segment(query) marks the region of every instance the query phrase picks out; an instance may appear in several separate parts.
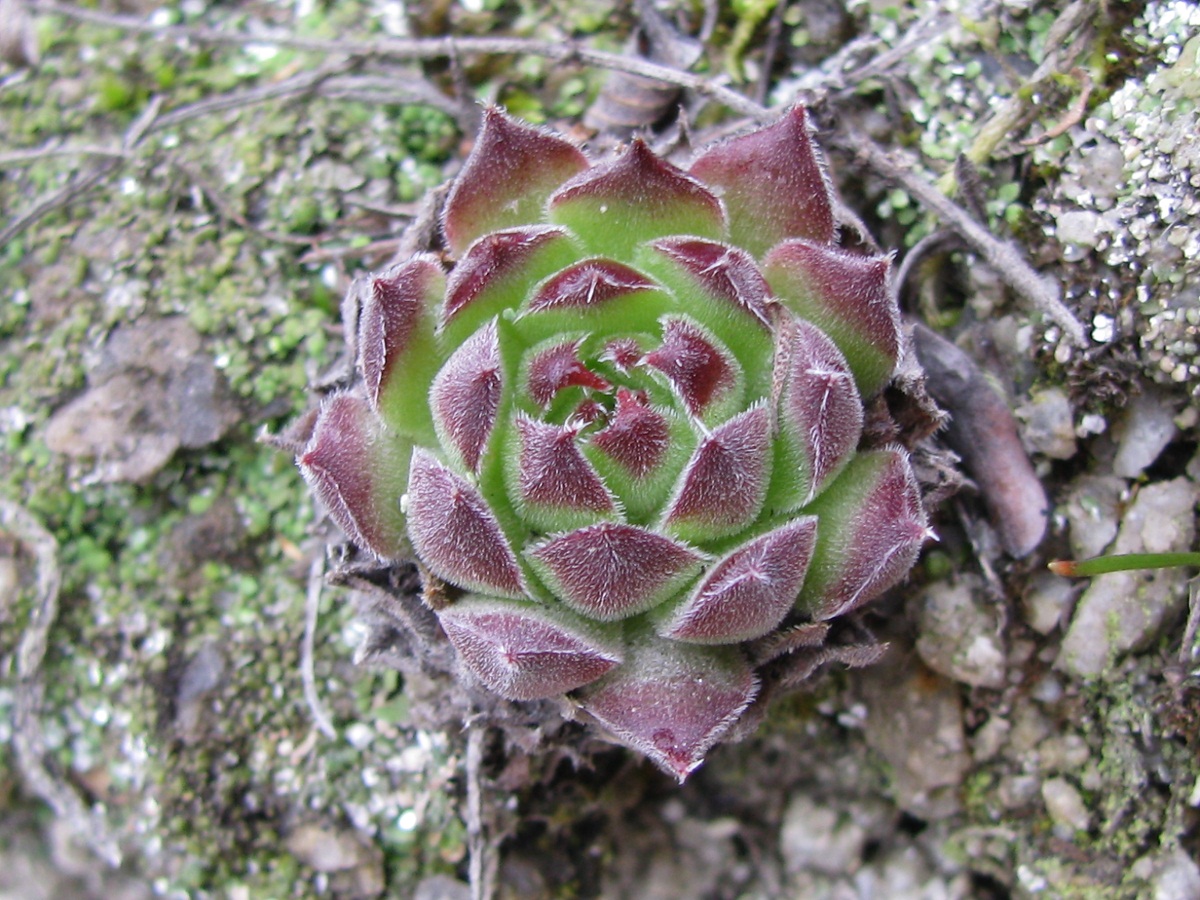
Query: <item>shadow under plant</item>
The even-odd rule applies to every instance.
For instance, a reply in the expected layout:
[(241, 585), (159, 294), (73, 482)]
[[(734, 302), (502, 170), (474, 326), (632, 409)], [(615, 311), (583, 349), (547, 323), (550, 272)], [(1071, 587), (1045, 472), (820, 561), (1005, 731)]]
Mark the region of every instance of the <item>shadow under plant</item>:
[[(281, 429), (343, 348), (336, 308), (350, 275), (390, 259), (422, 193), (452, 172), (474, 130), (473, 104), (447, 101), (457, 86), (569, 129), (602, 84), (601, 69), (544, 57), (464, 56), (452, 65), (352, 55), (352, 41), (398, 34), (517, 35), (561, 46), (566, 35), (618, 51), (605, 4), (573, 5), (570, 14), (510, 5), (414, 8), (411, 25), (358, 2), (304, 10), (262, 4), (237, 13), (197, 5), (174, 19), (30, 13), (35, 60), (6, 56), (2, 87), (0, 323), (0, 651), (2, 879), (33, 871), (40, 890), (247, 896), (408, 896), (420, 888), (464, 891), (471, 864), (496, 863), (501, 896), (903, 896), (925, 890), (952, 897), (1195, 896), (1195, 746), (1200, 734), (1192, 647), (1180, 647), (1186, 572), (1072, 585), (1040, 570), (1048, 556), (1191, 548), (1196, 496), (1197, 260), (1195, 228), (1197, 25), (1191, 5), (983, 4), (968, 14), (804, 2), (773, 5), (758, 24), (722, 13), (711, 29), (668, 4), (672, 25), (708, 40), (695, 71), (782, 106), (803, 98), (819, 111), (844, 195), (885, 246), (905, 247), (905, 303), (1005, 388), (1054, 511), (1046, 544), (1021, 562), (1007, 558), (970, 485), (942, 507), (938, 545), (873, 623), (893, 651), (877, 668), (832, 674), (812, 692), (784, 698), (746, 742), (719, 748), (683, 790), (617, 749), (577, 771), (569, 757), (526, 755), (492, 731), (469, 740), (437, 710), (445, 685), (421, 671), (377, 672), (353, 665), (364, 630), (354, 605), (321, 584), (327, 525), (316, 518), (289, 460), (256, 442), (261, 429)], [(922, 205), (920, 186), (893, 179), (842, 138), (852, 132), (906, 158), (911, 177), (942, 188), (1063, 290), (1062, 299), (1089, 339), (1083, 348), (978, 257), (981, 251)], [(317, 44), (202, 39), (248, 32), (251, 19)], [(684, 95), (700, 128), (730, 117), (694, 91)], [(740, 27), (759, 38), (733, 61), (718, 51)]]

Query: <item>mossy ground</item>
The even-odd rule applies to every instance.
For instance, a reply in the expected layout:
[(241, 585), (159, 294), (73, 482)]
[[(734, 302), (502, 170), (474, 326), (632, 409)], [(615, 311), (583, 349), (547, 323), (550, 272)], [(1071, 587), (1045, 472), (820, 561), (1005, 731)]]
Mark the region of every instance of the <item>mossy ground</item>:
[[(41, 149), (36, 159), (5, 164), (0, 181), (5, 222), (113, 157), (94, 152), (52, 153), (59, 146), (119, 151), (121, 158), (95, 187), (37, 219), (0, 249), (0, 498), (28, 509), (58, 540), (62, 602), (44, 665), (47, 765), (66, 784), (98, 808), (129, 854), (131, 870), (168, 896), (290, 897), (351, 896), (377, 874), (397, 898), (429, 875), (466, 873), (461, 734), (425, 732), (411, 722), (403, 678), (351, 665), (359, 628), (337, 592), (326, 589), (314, 649), (315, 684), (337, 734), (321, 732), (304, 697), (301, 658), (311, 561), (323, 552), (323, 533), (290, 458), (258, 442), (263, 429), (277, 432), (309, 402), (310, 385), (338, 358), (342, 343), (336, 310), (349, 275), (382, 262), (414, 203), (458, 164), (464, 133), (445, 109), (315, 94), (210, 112), (121, 144), (155, 97), (168, 111), (229, 92), (277, 84), (322, 62), (299, 51), (172, 41), (48, 14), (32, 18), (41, 60), (35, 69), (0, 68), (0, 146), (4, 153)], [(1003, 754), (975, 765), (962, 790), (958, 817), (935, 825), (948, 854), (957, 846), (978, 896), (1136, 897), (1149, 881), (1128, 867), (1161, 848), (1194, 840), (1195, 696), (1163, 677), (1178, 643), (1169, 637), (1130, 664), (1128, 679), (1069, 690), (1050, 718), (1088, 744), (1091, 768), (1079, 778), (1094, 819), (1086, 834), (1063, 836), (1035, 798), (1026, 806), (998, 802), (996, 787), (1025, 764)], [(844, 704), (854, 702), (853, 678), (829, 682), (818, 696), (784, 703), (752, 742), (720, 750), (695, 784), (681, 793), (640, 769), (620, 780), (559, 778), (523, 797), (535, 849), (573, 868), (539, 882), (546, 896), (594, 896), (604, 866), (631, 865), (631, 836), (644, 835), (654, 852), (673, 852), (660, 823), (742, 821), (731, 858), (744, 868), (776, 853), (783, 796), (804, 788), (857, 798), (887, 796), (888, 771), (869, 752)], [(107, 336), (122, 324), (184, 315), (235, 396), (240, 422), (215, 444), (179, 452), (152, 477), (137, 485), (99, 482), (90, 462), (51, 453), (43, 436), (52, 413), (85, 391)], [(875, 82), (862, 85), (857, 110), (888, 117), (891, 138), (917, 152), (931, 175), (942, 176), (959, 153), (977, 149), (996, 96), (1033, 99), (1026, 77), (1043, 57), (1058, 4), (1013, 2), (917, 54), (905, 68), (905, 96)], [(540, 59), (495, 58), (426, 69), (447, 91), (457, 78), (527, 119), (571, 124), (601, 84), (600, 73)], [(625, 40), (626, 9), (606, 2), (540, 3), (426, 3), (415, 17), (430, 31), (583, 38), (615, 51)], [(354, 1), (328, 4), (183, 4), (173, 23), (233, 28), (251, 16), (306, 36), (367, 38), (391, 28), (387, 5)], [(985, 213), (996, 230), (1010, 229), (1035, 257), (1047, 250), (1033, 196), (1048, 196), (1069, 140), (1061, 135), (1042, 147), (1034, 170), (1018, 155), (986, 155)], [(0, 819), (15, 820), (29, 807), (9, 752), (15, 652), (34, 603), (27, 579), (0, 611)], [(892, 246), (909, 246), (935, 226), (904, 191), (867, 181), (852, 198)], [(1093, 33), (1095, 107), (1126, 75), (1153, 65), (1125, 18)], [(320, 872), (286, 848), (305, 823), (360, 836), (383, 853), (342, 870)], [(1017, 385), (1082, 377), (1076, 360), (1057, 359), (1044, 321), (1006, 310), (1042, 338)], [(843, 26), (894, 42), (916, 13), (909, 5), (853, 3)], [(949, 326), (994, 301), (956, 288), (922, 296), (926, 317)], [(1070, 71), (1036, 87), (1055, 102), (1021, 113), (1050, 129), (1082, 87)], [(786, 17), (797, 59), (818, 36), (817, 4), (798, 4), (810, 18)], [(963, 692), (968, 715), (1011, 714), (1020, 700)], [(717, 32), (742, 35), (764, 12), (752, 4), (724, 11)], [(746, 50), (708, 65), (753, 74), (766, 24)], [(746, 887), (769, 897), (771, 881), (733, 874), (721, 881), (721, 897)], [(951, 537), (940, 559), (970, 557)]]

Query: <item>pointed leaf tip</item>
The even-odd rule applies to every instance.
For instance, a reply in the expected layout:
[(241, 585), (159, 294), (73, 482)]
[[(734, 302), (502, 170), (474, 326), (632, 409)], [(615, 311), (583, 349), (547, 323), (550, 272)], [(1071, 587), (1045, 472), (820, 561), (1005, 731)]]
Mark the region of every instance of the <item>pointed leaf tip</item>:
[(594, 628), (544, 607), (500, 601), (479, 597), (466, 597), (439, 612), (439, 619), (447, 636), (471, 671), (492, 691), (510, 700), (532, 700), (556, 697), (595, 681), (622, 661), (622, 653), (616, 642), (606, 639)]
[(715, 565), (701, 584), (658, 628), (659, 634), (669, 639), (702, 643), (725, 644), (752, 640), (766, 635), (780, 623), (791, 609), (800, 591), (816, 542), (818, 523), (816, 517), (804, 516), (740, 546)]
[[(738, 310), (764, 329), (770, 326), (767, 309), (769, 289), (754, 259), (742, 249), (717, 242), (677, 236), (658, 240), (652, 243), (653, 249), (682, 268), (690, 276), (705, 295), (728, 307), (729, 311)], [(739, 319), (739, 324), (747, 324)]]
[(572, 386), (583, 387), (598, 391), (607, 391), (612, 387), (606, 380), (585, 366), (579, 358), (580, 339), (576, 339), (533, 351), (524, 372), (525, 387), (533, 401), (542, 408), (548, 407), (560, 390)]
[(323, 404), (308, 442), (297, 461), (302, 474), (333, 520), (352, 541), (384, 560), (398, 559), (405, 554), (405, 520), (400, 508), (411, 446), (406, 440), (386, 431), (365, 400), (354, 394), (344, 393), (331, 396)]
[(461, 588), (505, 597), (520, 598), (526, 596), (526, 586), (515, 555), (495, 515), (474, 486), (422, 449), (413, 451), (407, 498), (408, 528), (411, 541), (419, 559), (439, 578)]
[(592, 309), (628, 295), (653, 289), (655, 284), (640, 273), (626, 265), (612, 260), (598, 258), (585, 260), (569, 267), (556, 274), (544, 283), (530, 300), (529, 307), (530, 312), (559, 309)]
[(814, 325), (786, 315), (780, 318), (779, 390), (778, 413), (780, 425), (780, 445), (786, 464), (785, 471), (776, 473), (780, 488), (773, 501), (786, 509), (794, 509), (808, 502), (822, 490), (851, 458), (861, 437), (864, 418), (863, 404), (855, 382), (844, 356), (830, 338)]
[(469, 157), (447, 198), (443, 220), (443, 230), (447, 245), (456, 256), (461, 256), (476, 239), (489, 232), (542, 222), (547, 199), (564, 182), (588, 168), (589, 164), (583, 153), (567, 141), (547, 131), (516, 122), (494, 107), (485, 109), (483, 126)]
[(688, 234), (719, 240), (724, 238), (726, 230), (724, 212), (719, 201), (704, 185), (686, 173), (656, 156), (644, 141), (638, 139), (616, 159), (592, 168), (563, 185), (549, 200), (549, 220), (566, 226), (579, 236), (590, 252), (628, 259), (638, 244), (660, 237), (677, 234)]
[(647, 529), (618, 523), (602, 523), (555, 536), (528, 551), (529, 559), (554, 593), (577, 612), (600, 621), (622, 619), (656, 606), (684, 587), (698, 572), (704, 557), (690, 547)]
[(817, 620), (827, 620), (859, 608), (905, 578), (915, 563), (923, 545), (931, 538), (917, 483), (906, 452), (898, 447), (859, 453), (828, 488), (805, 509), (820, 518), (820, 531), (813, 561), (799, 599), (799, 606)]
[(732, 354), (709, 332), (690, 320), (679, 317), (670, 317), (663, 323), (663, 340), (659, 347), (645, 356), (644, 363), (661, 372), (676, 390), (688, 411), (700, 419), (714, 406), (729, 398), (738, 386), (740, 369)]
[(492, 317), (519, 306), (534, 285), (576, 260), (576, 248), (563, 228), (536, 225), (497, 231), (483, 236), (472, 245), (450, 274), (439, 326), (447, 345), (454, 346)]
[(758, 681), (740, 653), (731, 648), (704, 647), (654, 640), (628, 649), (628, 663), (581, 691), (582, 707), (624, 744), (640, 753), (682, 782), (702, 763), (707, 752), (719, 741), (757, 695)]
[(731, 241), (760, 259), (771, 247), (788, 238), (805, 238), (826, 243), (834, 241), (835, 231), (831, 190), (823, 161), (813, 140), (809, 117), (803, 106), (795, 106), (776, 123), (715, 145), (702, 153), (691, 166), (690, 173), (719, 192), (728, 213)]
[(617, 391), (616, 410), (605, 427), (593, 436), (591, 444), (619, 464), (635, 478), (644, 477), (657, 468), (667, 452), (670, 442), (670, 427), (664, 415), (648, 405), (643, 398), (624, 387)]
[(576, 429), (541, 422), (520, 415), (515, 422), (516, 448), (507, 461), (506, 478), (510, 498), (525, 520), (536, 529), (547, 532), (581, 526), (616, 515), (617, 506), (603, 481), (578, 447)]
[(750, 525), (762, 509), (771, 468), (771, 416), (763, 406), (755, 406), (722, 424), (700, 443), (680, 478), (680, 486), (668, 509), (665, 521), (666, 530), (684, 539), (698, 543), (734, 534)]
[(435, 256), (419, 254), (406, 262), (357, 280), (351, 290), (360, 305), (357, 341), (359, 367), (372, 406), (393, 428), (414, 436), (427, 434), (429, 415), (422, 394), (433, 377), (438, 360), (433, 343), (435, 309), (440, 302), (446, 283), (442, 268)]
[(794, 312), (818, 326), (831, 338), (845, 356), (862, 395), (867, 398), (875, 394), (891, 380), (900, 355), (900, 322), (898, 301), (891, 282), (891, 259), (887, 256), (867, 257), (837, 248), (804, 240), (789, 240), (774, 248), (763, 261), (763, 272), (775, 295)]
[(504, 390), (504, 377), (497, 329), (495, 319), (464, 341), (437, 374), (430, 392), (429, 401), (441, 444), (455, 452), (467, 470), (477, 473), (486, 445), (494, 430)]

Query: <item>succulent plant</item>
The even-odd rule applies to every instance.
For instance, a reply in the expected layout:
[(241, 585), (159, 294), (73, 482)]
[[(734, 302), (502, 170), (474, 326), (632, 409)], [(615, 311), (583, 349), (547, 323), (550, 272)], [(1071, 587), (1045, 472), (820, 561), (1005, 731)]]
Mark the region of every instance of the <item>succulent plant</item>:
[(443, 256), (424, 252), (353, 284), (357, 385), (326, 398), (297, 461), (304, 477), (349, 539), (385, 563), (415, 557), (443, 631), (474, 679), (510, 701), (565, 697), (605, 733), (683, 780), (753, 701), (760, 686), (747, 647), (793, 630), (819, 641), (828, 622), (857, 609), (905, 576), (929, 533), (907, 453), (893, 445), (862, 449), (865, 406), (892, 378), (903, 345), (888, 259), (840, 248), (830, 186), (804, 109), (797, 106), (773, 124), (702, 150), (685, 172), (637, 140), (609, 161), (594, 163), (569, 141), (489, 108), (473, 151), (447, 198), (442, 223)]

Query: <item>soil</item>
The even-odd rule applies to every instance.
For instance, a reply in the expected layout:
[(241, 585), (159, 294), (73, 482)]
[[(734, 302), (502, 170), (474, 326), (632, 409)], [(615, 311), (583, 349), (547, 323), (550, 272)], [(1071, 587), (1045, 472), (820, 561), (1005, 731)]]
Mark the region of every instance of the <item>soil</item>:
[[(190, 3), (101, 2), (85, 9), (0, 0), (0, 640), (0, 898), (76, 897), (601, 898), (1192, 898), (1200, 896), (1200, 695), (1193, 573), (1183, 566), (1070, 580), (1046, 571), (1052, 558), (1192, 550), (1200, 488), (1196, 398), (1200, 388), (1200, 17), (1192, 3), (1002, 2), (891, 5), (830, 0), (724, 5), (655, 4), (665, 30), (632, 38), (645, 4), (500, 2)], [(628, 96), (651, 104), (638, 127), (663, 149), (678, 148), (802, 101), (812, 109), (845, 210), (845, 238), (895, 249), (905, 319), (928, 330), (915, 346), (931, 371), (929, 390), (952, 422), (921, 446), (921, 474), (938, 537), (905, 583), (872, 605), (861, 623), (888, 646), (879, 662), (857, 669), (832, 660), (803, 690), (785, 694), (681, 786), (629, 752), (602, 743), (556, 704), (499, 704), (456, 681), (453, 655), (418, 651), (437, 637), (407, 569), (364, 569), (310, 499), (284, 447), (318, 392), (347, 371), (339, 304), (352, 278), (423, 245), (437, 224), (421, 204), (462, 165), (484, 99), (570, 135), (599, 156), (625, 135), (597, 130), (629, 112)], [(678, 92), (613, 75), (635, 50), (676, 69)], [(524, 37), (521, 56), (470, 42)]]

